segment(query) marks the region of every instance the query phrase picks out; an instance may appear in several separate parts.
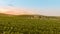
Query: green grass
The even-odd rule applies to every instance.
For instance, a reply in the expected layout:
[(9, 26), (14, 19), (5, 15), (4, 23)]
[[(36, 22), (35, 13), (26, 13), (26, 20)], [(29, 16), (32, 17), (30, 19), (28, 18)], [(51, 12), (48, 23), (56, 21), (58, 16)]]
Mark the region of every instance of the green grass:
[(6, 15), (3, 14), (3, 16), (1, 13), (0, 18), (0, 34), (60, 34), (60, 19), (57, 18), (59, 17), (45, 17), (47, 16), (43, 17), (45, 16), (41, 17), (40, 15), (41, 18), (38, 18), (39, 16), (37, 17), (35, 17), (32, 19), (29, 18), (35, 16), (33, 15), (20, 15), (22, 16), (18, 15), (19, 16), (15, 15), (17, 16), (13, 15), (8, 15), (10, 16)]

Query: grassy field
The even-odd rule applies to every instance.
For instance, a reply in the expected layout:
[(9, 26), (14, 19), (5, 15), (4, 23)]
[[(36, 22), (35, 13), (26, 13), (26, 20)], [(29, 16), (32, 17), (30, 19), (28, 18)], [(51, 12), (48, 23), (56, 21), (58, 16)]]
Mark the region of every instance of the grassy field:
[(8, 15), (0, 14), (0, 34), (60, 34), (60, 18), (58, 17), (49, 17), (45, 16), (33, 15), (17, 15), (19, 16), (15, 15)]

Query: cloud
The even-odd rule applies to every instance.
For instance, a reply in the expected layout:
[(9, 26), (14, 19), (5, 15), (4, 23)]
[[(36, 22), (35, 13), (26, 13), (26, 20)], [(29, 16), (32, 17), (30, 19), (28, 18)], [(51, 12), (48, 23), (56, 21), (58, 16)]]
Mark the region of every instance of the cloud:
[(33, 8), (35, 9), (28, 8), (30, 9), (26, 8), (17, 7), (7, 6), (0, 6), (0, 13), (12, 14), (16, 15), (25, 14), (37, 14), (41, 15), (54, 16), (60, 16), (60, 8), (55, 8), (43, 9), (37, 9)]
[(25, 14), (37, 14), (31, 10), (24, 8), (20, 8), (8, 6), (9, 7), (0, 7), (0, 13), (12, 14), (16, 15)]
[(49, 8), (47, 9), (42, 9), (40, 12), (40, 14), (50, 16), (60, 16), (60, 8)]

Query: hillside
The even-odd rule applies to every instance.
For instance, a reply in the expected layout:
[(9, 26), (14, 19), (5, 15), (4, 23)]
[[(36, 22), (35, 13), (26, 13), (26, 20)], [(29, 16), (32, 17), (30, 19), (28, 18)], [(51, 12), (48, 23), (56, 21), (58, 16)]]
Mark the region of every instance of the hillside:
[(0, 34), (60, 34), (60, 21), (59, 17), (48, 16), (38, 15), (10, 15), (4, 14), (0, 14)]

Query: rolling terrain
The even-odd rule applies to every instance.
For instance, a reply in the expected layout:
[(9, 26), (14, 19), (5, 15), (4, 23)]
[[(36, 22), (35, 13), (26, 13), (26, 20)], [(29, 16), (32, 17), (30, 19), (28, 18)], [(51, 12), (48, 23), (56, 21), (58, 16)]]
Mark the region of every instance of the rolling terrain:
[(60, 17), (49, 16), (37, 15), (11, 15), (0, 13), (0, 34), (60, 34)]

